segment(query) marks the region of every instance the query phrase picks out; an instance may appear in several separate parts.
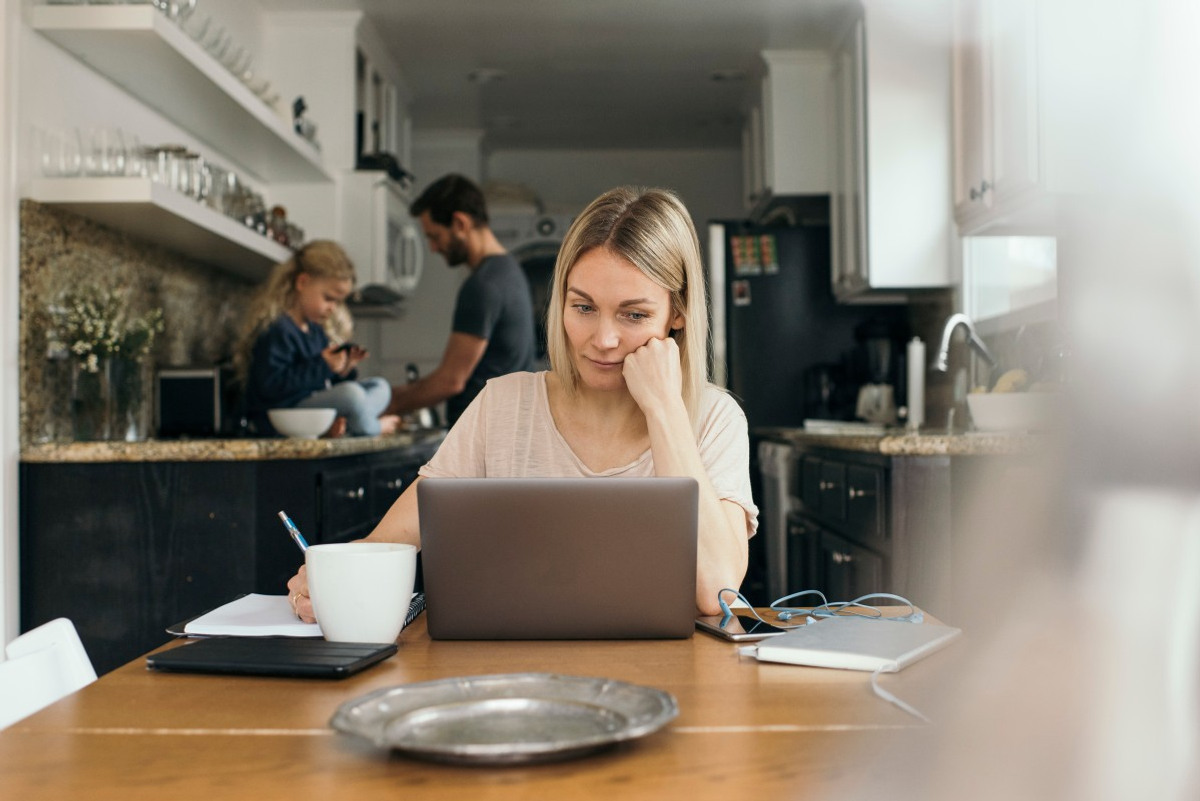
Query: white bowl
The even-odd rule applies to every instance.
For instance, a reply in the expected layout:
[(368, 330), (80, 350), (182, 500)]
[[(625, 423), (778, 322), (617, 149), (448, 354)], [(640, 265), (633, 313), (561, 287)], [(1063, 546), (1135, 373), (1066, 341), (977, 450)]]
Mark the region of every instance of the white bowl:
[(1034, 431), (1051, 429), (1060, 425), (1061, 397), (1056, 392), (1020, 392), (1016, 393), (974, 393), (967, 396), (968, 408), (976, 429), (983, 431)]
[(311, 439), (318, 438), (330, 428), (336, 416), (336, 410), (332, 408), (289, 408), (287, 409), (272, 409), (268, 411), (268, 417), (273, 427), (280, 433), (290, 437)]

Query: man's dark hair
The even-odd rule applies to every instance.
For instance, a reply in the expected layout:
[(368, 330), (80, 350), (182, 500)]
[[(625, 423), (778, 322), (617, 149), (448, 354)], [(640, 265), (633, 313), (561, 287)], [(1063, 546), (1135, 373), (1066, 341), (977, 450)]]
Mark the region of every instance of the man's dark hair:
[(482, 191), (470, 180), (460, 174), (449, 174), (439, 179), (427, 187), (410, 205), (410, 214), (415, 218), (427, 211), (432, 221), (443, 226), (450, 226), (454, 212), (464, 212), (478, 225), (486, 225), (488, 221), (486, 204)]

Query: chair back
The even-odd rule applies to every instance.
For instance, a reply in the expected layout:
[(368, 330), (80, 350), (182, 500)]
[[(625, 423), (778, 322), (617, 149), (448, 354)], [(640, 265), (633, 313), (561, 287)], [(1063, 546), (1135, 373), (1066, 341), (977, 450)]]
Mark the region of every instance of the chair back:
[(71, 621), (60, 617), (19, 636), (5, 647), (6, 660), (0, 663), (0, 728), (4, 728), (96, 680), (96, 673)]

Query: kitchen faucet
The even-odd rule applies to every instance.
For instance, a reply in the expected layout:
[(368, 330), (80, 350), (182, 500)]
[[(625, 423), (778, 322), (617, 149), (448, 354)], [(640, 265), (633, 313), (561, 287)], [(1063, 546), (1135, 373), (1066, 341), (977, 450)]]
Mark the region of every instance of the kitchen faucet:
[(967, 344), (975, 349), (987, 362), (990, 368), (997, 367), (997, 361), (978, 335), (971, 320), (966, 314), (960, 312), (952, 314), (947, 320), (942, 334), (940, 347), (932, 368), (939, 372), (946, 372), (948, 368), (948, 358), (951, 339), (955, 329), (962, 324), (967, 330)]

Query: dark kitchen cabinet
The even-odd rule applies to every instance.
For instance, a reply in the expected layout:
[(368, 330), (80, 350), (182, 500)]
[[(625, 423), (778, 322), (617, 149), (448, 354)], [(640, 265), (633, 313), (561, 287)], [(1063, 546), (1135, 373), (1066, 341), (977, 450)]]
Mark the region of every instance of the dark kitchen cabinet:
[(877, 590), (871, 589), (883, 586), (884, 576), (884, 559), (879, 553), (858, 546), (849, 540), (826, 530), (820, 532), (817, 556), (817, 568), (821, 571), (818, 583), (830, 600), (849, 600)]
[(318, 478), (320, 507), (319, 516), (320, 542), (339, 542), (357, 539), (368, 533), (378, 519), (372, 512), (372, 498), (367, 492), (370, 480), (370, 469), (365, 466), (353, 468), (323, 471)]
[(312, 544), (355, 539), (369, 532), (436, 449), (436, 441), (399, 449), (319, 459), (210, 462), (21, 463), (21, 628), (24, 632), (58, 616), (72, 619), (98, 672), (104, 673), (164, 642), (164, 628), (250, 591), (277, 595), (304, 559), (277, 517), (285, 509)]
[(820, 589), (830, 601), (847, 601), (868, 593), (886, 592), (902, 595), (933, 611), (949, 605), (949, 508), (950, 461), (948, 457), (909, 456), (893, 457), (872, 453), (797, 445), (799, 466), (795, 495), (799, 500), (790, 513), (787, 550), (789, 590)]

